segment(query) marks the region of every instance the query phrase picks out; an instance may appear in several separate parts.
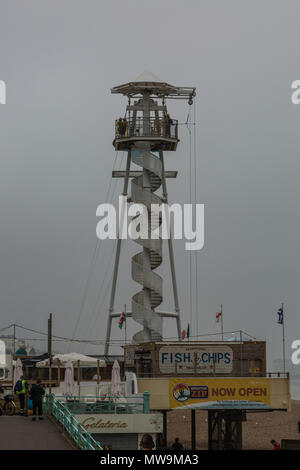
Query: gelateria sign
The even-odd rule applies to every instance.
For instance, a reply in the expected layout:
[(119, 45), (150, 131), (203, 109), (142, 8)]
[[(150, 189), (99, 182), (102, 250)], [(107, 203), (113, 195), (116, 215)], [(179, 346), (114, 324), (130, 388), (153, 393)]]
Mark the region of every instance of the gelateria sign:
[(164, 346), (159, 349), (159, 368), (161, 373), (168, 374), (176, 372), (179, 374), (201, 374), (201, 373), (205, 374), (209, 373), (213, 374), (217, 373), (228, 374), (232, 372), (233, 354), (233, 350), (229, 346), (223, 345), (217, 346), (211, 345), (197, 346), (199, 345), (183, 346), (167, 345), (169, 346)]
[(244, 378), (234, 378), (230, 379), (224, 378), (217, 379), (213, 378), (200, 378), (198, 379), (186, 379), (188, 380), (172, 379), (169, 382), (170, 408), (184, 407), (189, 408), (216, 409), (255, 409), (270, 408), (270, 384), (269, 379), (261, 378), (250, 379)]
[(126, 414), (122, 415), (118, 414), (80, 414), (75, 416), (78, 422), (80, 422), (86, 430), (92, 433), (134, 433), (157, 433), (163, 431), (163, 414)]

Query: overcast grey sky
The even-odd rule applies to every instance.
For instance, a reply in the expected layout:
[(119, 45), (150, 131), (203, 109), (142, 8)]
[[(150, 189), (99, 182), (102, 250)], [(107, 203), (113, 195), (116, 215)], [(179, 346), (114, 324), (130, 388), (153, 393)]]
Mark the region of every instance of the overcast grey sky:
[[(197, 87), (196, 111), (197, 185), (197, 202), (205, 204), (205, 247), (198, 255), (199, 333), (218, 331), (214, 316), (220, 304), (224, 304), (224, 330), (241, 329), (268, 340), (269, 353), (276, 357), (281, 355), (281, 327), (276, 324), (276, 312), (281, 302), (286, 302), (288, 357), (291, 341), (300, 338), (299, 297), (300, 266), (299, 233), (300, 107), (291, 103), (291, 81), (300, 78), (299, 61), (299, 22), (300, 6), (298, 1), (225, 1), (131, 0), (110, 2), (91, 0), (0, 0), (0, 78), (7, 83), (7, 105), (0, 105), (0, 150), (1, 162), (0, 185), (0, 296), (1, 328), (13, 322), (45, 331), (48, 312), (54, 312), (54, 334), (72, 336), (84, 294), (84, 289), (96, 243), (96, 208), (106, 197), (115, 154), (112, 144), (114, 119), (124, 112), (126, 101), (122, 96), (110, 94), (110, 88), (135, 78), (146, 68), (164, 80), (176, 85)], [(76, 336), (104, 340), (112, 263), (113, 243), (108, 241), (101, 244)], [(188, 131), (181, 125), (179, 150), (166, 154), (166, 168), (179, 171), (177, 181), (168, 180), (170, 202), (187, 202), (189, 189)], [(122, 254), (116, 304), (117, 311), (126, 303), (130, 306), (131, 296), (140, 289), (131, 279), (130, 258), (139, 248), (132, 242), (128, 242)], [(175, 251), (183, 327), (189, 320), (188, 255), (181, 242), (176, 242)], [(173, 308), (167, 257), (160, 271), (166, 277), (164, 307)], [(170, 112), (182, 122), (186, 120), (188, 109), (184, 101), (170, 103)], [(108, 199), (113, 202), (120, 191), (121, 182), (113, 181)], [(175, 335), (175, 324), (167, 322), (164, 336), (169, 337)], [(113, 337), (120, 340), (124, 334), (114, 325)], [(115, 168), (121, 168), (121, 153)], [(89, 352), (103, 352), (92, 347)]]

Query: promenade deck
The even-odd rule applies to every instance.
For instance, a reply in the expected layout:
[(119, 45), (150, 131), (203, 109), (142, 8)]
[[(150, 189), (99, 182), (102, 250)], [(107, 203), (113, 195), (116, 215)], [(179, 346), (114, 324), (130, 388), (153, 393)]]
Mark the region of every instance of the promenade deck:
[(72, 448), (64, 436), (55, 425), (45, 416), (43, 420), (32, 422), (31, 417), (13, 416), (0, 416), (0, 450), (72, 450)]

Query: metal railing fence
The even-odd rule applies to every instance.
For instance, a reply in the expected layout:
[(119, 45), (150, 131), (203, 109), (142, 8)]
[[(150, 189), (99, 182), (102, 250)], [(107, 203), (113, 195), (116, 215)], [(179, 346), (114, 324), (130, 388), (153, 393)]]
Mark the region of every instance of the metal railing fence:
[(54, 417), (58, 423), (60, 423), (69, 436), (75, 443), (79, 449), (84, 450), (103, 450), (100, 443), (93, 438), (89, 432), (85, 430), (81, 423), (77, 421), (73, 414), (70, 411), (65, 404), (60, 401), (54, 394), (46, 395), (45, 407), (48, 413)]

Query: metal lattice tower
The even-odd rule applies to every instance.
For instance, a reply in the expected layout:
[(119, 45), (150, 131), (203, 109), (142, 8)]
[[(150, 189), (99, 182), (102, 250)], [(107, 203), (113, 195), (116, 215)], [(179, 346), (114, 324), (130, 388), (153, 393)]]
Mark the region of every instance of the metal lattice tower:
[[(123, 196), (127, 196), (129, 179), (132, 178), (130, 202), (144, 205), (148, 210), (148, 238), (135, 240), (141, 249), (132, 259), (132, 279), (141, 285), (142, 290), (132, 296), (132, 311), (126, 313), (127, 317), (131, 317), (142, 326), (141, 330), (133, 336), (133, 342), (138, 343), (149, 341), (158, 341), (162, 339), (162, 321), (164, 317), (171, 317), (176, 319), (177, 325), (178, 339), (181, 339), (180, 313), (177, 290), (172, 238), (168, 240), (174, 299), (175, 312), (161, 312), (156, 310), (163, 300), (162, 279), (155, 271), (162, 262), (162, 238), (155, 239), (151, 238), (151, 232), (159, 227), (161, 220), (160, 216), (151, 214), (151, 204), (160, 204), (168, 202), (167, 194), (166, 177), (177, 177), (177, 172), (164, 171), (164, 151), (175, 151), (178, 143), (178, 122), (168, 115), (166, 104), (166, 99), (188, 99), (190, 105), (195, 94), (195, 88), (188, 88), (176, 87), (162, 81), (149, 72), (146, 71), (134, 81), (113, 88), (110, 92), (123, 94), (129, 98), (124, 119), (117, 120), (115, 124), (115, 137), (113, 144), (116, 150), (122, 150), (127, 152), (127, 162), (125, 171), (115, 171), (112, 176), (124, 178)], [(112, 319), (121, 315), (114, 312), (114, 302), (122, 238), (118, 236), (109, 311), (105, 350), (105, 354), (108, 354), (110, 340)], [(135, 171), (130, 171), (131, 161), (139, 166), (141, 170)], [(162, 197), (155, 193), (162, 186)]]

